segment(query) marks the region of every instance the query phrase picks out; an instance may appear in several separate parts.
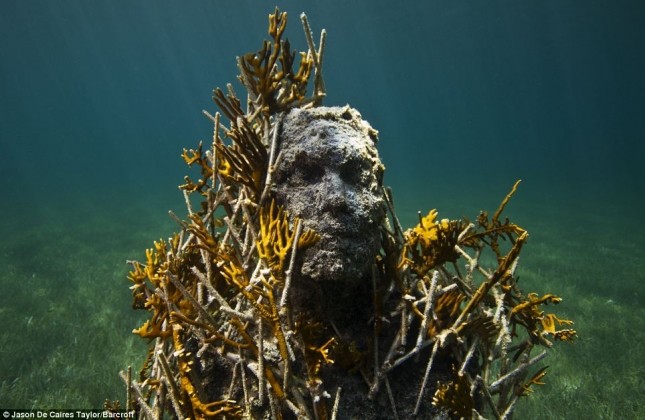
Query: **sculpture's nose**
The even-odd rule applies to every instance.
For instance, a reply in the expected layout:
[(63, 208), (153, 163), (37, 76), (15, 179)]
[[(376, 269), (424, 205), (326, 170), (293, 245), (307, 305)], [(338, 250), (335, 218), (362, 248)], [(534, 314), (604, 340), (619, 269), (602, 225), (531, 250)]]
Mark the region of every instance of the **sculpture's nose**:
[(318, 203), (322, 205), (324, 210), (334, 213), (339, 212), (348, 212), (351, 206), (350, 203), (352, 195), (351, 189), (349, 185), (341, 179), (340, 174), (337, 172), (330, 171), (325, 174), (323, 188), (327, 189), (326, 194), (328, 200), (324, 203)]

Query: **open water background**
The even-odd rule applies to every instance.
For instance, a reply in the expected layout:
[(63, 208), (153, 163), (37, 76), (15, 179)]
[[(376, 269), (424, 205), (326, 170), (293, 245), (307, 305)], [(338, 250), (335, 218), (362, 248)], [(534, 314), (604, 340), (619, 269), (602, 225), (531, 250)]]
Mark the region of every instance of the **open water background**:
[[(583, 321), (579, 342), (553, 355), (571, 375), (549, 375), (563, 400), (553, 408), (550, 391), (539, 389), (525, 408), (535, 416), (571, 418), (584, 411), (608, 419), (643, 415), (643, 303), (645, 112), (645, 4), (641, 1), (370, 1), (280, 1), (278, 5), (291, 16), (287, 32), (293, 48), (307, 49), (298, 16), (305, 11), (316, 35), (324, 27), (329, 32), (325, 59), (326, 105), (352, 104), (380, 133), (379, 151), (387, 167), (385, 182), (394, 188), (399, 215), (407, 227), (417, 222), (417, 212), (438, 208), (442, 217), (475, 217), (480, 209), (493, 210), (517, 178), (524, 181), (505, 214), (532, 232), (526, 258), (527, 288), (565, 296), (569, 317)], [(0, 2), (0, 359), (0, 407), (98, 407), (105, 398), (121, 398), (117, 372), (142, 351), (128, 333), (138, 322), (129, 310), (125, 259), (140, 259), (152, 240), (170, 235), (174, 227), (165, 214), (169, 208), (183, 215), (181, 195), (176, 188), (187, 171), (178, 154), (212, 135), (212, 127), (200, 110), (215, 111), (211, 89), (236, 80), (235, 56), (260, 48), (274, 3), (255, 1), (7, 1)], [(614, 363), (591, 376), (589, 370)]]

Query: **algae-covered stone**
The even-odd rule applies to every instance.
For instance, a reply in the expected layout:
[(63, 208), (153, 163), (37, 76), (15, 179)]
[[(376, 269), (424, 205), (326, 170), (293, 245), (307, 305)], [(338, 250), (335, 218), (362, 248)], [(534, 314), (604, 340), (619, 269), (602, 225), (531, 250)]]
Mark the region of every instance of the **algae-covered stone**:
[(361, 116), (359, 112), (348, 107), (321, 107), (310, 109), (292, 109), (284, 118), (280, 128), (278, 149), (280, 157), (276, 171), (275, 196), (285, 206), (291, 215), (301, 218), (305, 228), (314, 229), (322, 239), (303, 253), (300, 274), (305, 278), (320, 282), (355, 282), (360, 280), (370, 268), (380, 247), (380, 226), (386, 217), (382, 183), (384, 167), (379, 158), (376, 147), (377, 133)]

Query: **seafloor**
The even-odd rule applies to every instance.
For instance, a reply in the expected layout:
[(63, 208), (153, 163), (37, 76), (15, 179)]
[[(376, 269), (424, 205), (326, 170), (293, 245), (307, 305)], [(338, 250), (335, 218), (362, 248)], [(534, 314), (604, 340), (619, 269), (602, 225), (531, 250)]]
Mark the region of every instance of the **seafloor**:
[[(130, 364), (140, 367), (147, 343), (129, 332), (139, 323), (138, 314), (131, 311), (125, 259), (140, 259), (153, 239), (168, 236), (175, 228), (165, 211), (171, 208), (181, 212), (180, 195), (170, 185), (166, 193), (52, 198), (37, 207), (19, 199), (3, 204), (2, 213), (10, 216), (11, 222), (0, 225), (3, 240), (0, 244), (0, 312), (2, 323), (0, 331), (0, 406), (19, 408), (98, 408), (107, 398), (124, 400), (125, 389), (116, 373)], [(527, 291), (554, 293), (564, 298), (557, 311), (566, 319), (575, 320), (579, 337), (574, 344), (558, 343), (547, 360), (549, 367), (546, 383), (518, 405), (517, 418), (551, 419), (588, 418), (645, 418), (643, 372), (645, 313), (640, 295), (645, 267), (645, 239), (640, 233), (636, 219), (616, 200), (592, 195), (589, 200), (570, 194), (543, 196), (528, 188), (526, 194), (520, 190), (506, 210), (506, 215), (529, 230), (531, 236), (520, 261), (520, 285)], [(463, 195), (438, 191), (422, 194), (400, 191), (397, 209), (405, 227), (416, 223), (416, 209), (439, 208), (441, 217), (475, 217), (480, 208), (494, 208), (508, 185), (500, 185), (496, 191), (468, 191)]]

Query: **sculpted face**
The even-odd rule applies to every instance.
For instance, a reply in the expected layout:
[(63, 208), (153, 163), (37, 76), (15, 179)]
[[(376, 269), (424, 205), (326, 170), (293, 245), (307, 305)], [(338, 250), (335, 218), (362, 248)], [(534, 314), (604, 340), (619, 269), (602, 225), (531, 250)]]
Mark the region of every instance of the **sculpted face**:
[(275, 195), (278, 202), (285, 205), (291, 216), (300, 217), (305, 228), (313, 229), (321, 236), (321, 240), (300, 254), (301, 275), (319, 282), (340, 281), (357, 283), (368, 273), (380, 246), (380, 226), (385, 217), (385, 203), (382, 190), (382, 177), (384, 168), (379, 158), (375, 145), (377, 133), (368, 123), (362, 120), (358, 112), (348, 107), (342, 108), (320, 107), (308, 110), (294, 109), (285, 116), (280, 132), (279, 143), (280, 160), (275, 174)]

